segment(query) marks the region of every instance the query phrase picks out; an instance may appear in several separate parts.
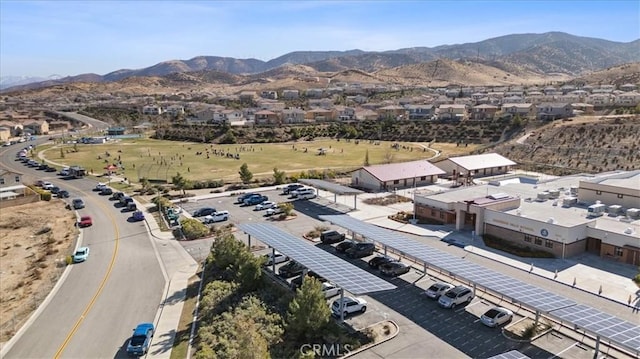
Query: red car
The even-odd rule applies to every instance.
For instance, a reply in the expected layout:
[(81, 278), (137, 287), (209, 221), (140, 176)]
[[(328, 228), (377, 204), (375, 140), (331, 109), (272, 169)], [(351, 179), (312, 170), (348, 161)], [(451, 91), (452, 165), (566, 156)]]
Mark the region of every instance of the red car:
[(78, 225), (79, 225), (80, 228), (92, 226), (92, 218), (89, 216), (82, 216)]

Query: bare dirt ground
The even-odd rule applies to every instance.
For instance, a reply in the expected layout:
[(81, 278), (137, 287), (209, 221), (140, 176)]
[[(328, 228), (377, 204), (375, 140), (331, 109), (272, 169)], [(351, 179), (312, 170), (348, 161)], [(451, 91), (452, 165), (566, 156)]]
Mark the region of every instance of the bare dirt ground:
[(65, 258), (72, 253), (78, 231), (75, 226), (76, 218), (74, 213), (65, 209), (65, 203), (59, 200), (44, 201), (0, 209), (0, 343), (10, 339), (51, 290), (59, 278), (66, 265)]

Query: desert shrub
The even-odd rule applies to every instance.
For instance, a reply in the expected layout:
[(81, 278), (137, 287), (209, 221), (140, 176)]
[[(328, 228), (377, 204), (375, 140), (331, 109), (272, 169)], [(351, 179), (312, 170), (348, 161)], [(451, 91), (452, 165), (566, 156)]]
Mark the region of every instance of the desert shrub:
[(185, 239), (190, 240), (201, 238), (206, 236), (210, 233), (210, 229), (204, 224), (198, 220), (194, 219), (183, 219), (180, 223), (182, 227), (182, 232), (185, 237)]

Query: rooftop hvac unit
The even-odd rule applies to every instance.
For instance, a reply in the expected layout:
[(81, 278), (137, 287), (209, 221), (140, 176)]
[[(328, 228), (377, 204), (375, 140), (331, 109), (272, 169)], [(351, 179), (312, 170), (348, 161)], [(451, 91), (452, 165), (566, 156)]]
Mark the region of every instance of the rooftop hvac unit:
[(608, 205), (607, 212), (610, 214), (615, 214), (615, 215), (623, 213), (622, 212), (622, 206), (620, 205), (610, 205), (609, 207)]
[(555, 219), (552, 217), (551, 217), (545, 222), (547, 223), (551, 223), (551, 224), (555, 223)]
[(547, 200), (549, 197), (549, 192), (539, 192), (537, 195), (536, 201), (542, 202)]
[(578, 187), (576, 186), (571, 186), (570, 189), (570, 193), (575, 196), (576, 195), (578, 194)]
[(598, 217), (603, 215), (605, 211), (606, 207), (606, 205), (598, 203), (588, 207), (588, 210), (589, 216), (594, 217)]
[(559, 197), (560, 193), (560, 190), (550, 190), (548, 191), (549, 195), (549, 198), (554, 199), (560, 198)]
[(631, 227), (627, 227), (624, 231), (625, 234), (633, 234), (634, 231), (633, 230)]
[(640, 209), (636, 208), (631, 208), (626, 211), (626, 215), (631, 218), (640, 218)]
[(569, 207), (577, 203), (577, 198), (575, 197), (566, 197), (562, 199), (562, 206), (565, 207)]

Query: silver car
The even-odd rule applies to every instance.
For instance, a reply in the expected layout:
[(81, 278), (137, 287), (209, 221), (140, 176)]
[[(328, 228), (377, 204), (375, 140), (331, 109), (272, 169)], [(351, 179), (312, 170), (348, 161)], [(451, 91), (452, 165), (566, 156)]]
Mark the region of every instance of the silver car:
[(445, 282), (439, 282), (432, 285), (425, 291), (425, 295), (430, 298), (436, 300), (440, 298), (440, 296), (449, 290), (455, 287), (453, 286), (455, 285)]
[(485, 325), (489, 327), (496, 327), (500, 325), (504, 324), (512, 320), (513, 316), (513, 312), (511, 310), (501, 307), (495, 307), (490, 309), (481, 316), (481, 322)]

